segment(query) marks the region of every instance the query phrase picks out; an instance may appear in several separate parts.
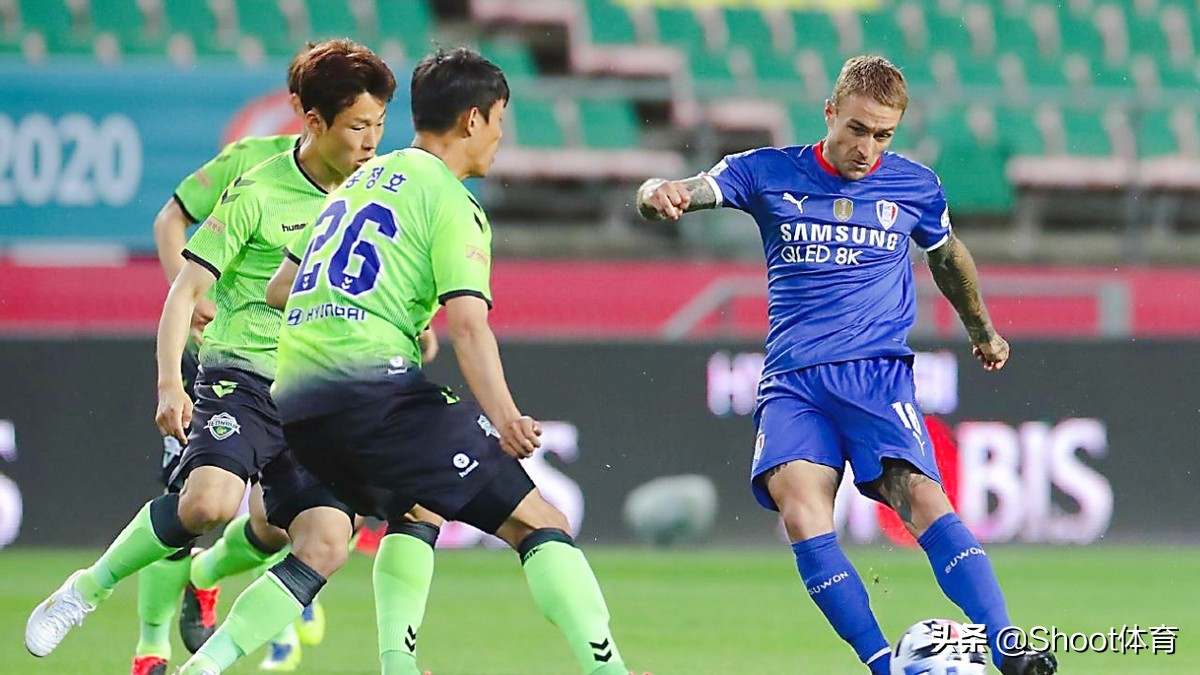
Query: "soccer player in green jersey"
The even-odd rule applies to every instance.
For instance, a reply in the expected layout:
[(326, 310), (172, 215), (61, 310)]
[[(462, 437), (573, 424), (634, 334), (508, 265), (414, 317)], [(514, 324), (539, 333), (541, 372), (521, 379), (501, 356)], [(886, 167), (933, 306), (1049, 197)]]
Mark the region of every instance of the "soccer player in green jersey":
[[(445, 518), (463, 521), (503, 539), (518, 552), (537, 607), (564, 634), (583, 673), (603, 675), (628, 673), (609, 628), (609, 611), (589, 564), (567, 533), (567, 519), (540, 495), (518, 461), (540, 446), (540, 423), (519, 411), (507, 386), (495, 338), (487, 324), (492, 233), (486, 216), (461, 180), (487, 175), (498, 146), (509, 90), (501, 69), (471, 50), (458, 49), (429, 55), (415, 67), (411, 85), (413, 120), (417, 133), (413, 147), (369, 161), (328, 198), (321, 216), (295, 245), (268, 288), (273, 298), (289, 286), (274, 392), (290, 447), (339, 497), (358, 511), (396, 522), (416, 501)], [(444, 304), (460, 367), (479, 403), (463, 400), (424, 378), (417, 338), (439, 306)], [(385, 675), (414, 673), (410, 630), (402, 619), (381, 610), (378, 616), (381, 659)], [(250, 602), (298, 608), (298, 597), (290, 587), (259, 579), (246, 590), (212, 640), (221, 636)], [(376, 599), (403, 593), (405, 569), (394, 559), (393, 534), (387, 535), (377, 555), (374, 576)]]
[[(186, 647), (193, 652), (215, 631), (217, 588), (214, 583), (195, 586), (191, 552), (184, 548), (142, 570), (138, 575), (139, 637), (130, 674), (135, 675), (165, 675), (171, 652), (169, 625), (183, 595), (185, 608), (180, 617), (180, 634)], [(187, 229), (211, 215), (223, 191), (241, 174), (272, 156), (296, 147), (301, 137), (297, 135), (246, 138), (227, 144), (221, 152), (183, 180), (154, 219), (153, 233), (160, 262), (170, 284), (186, 264), (182, 252), (187, 242)], [(252, 499), (254, 520), (247, 515), (230, 522), (231, 534), (200, 555), (204, 561), (194, 572), (213, 577), (212, 569), (227, 575), (264, 563), (272, 551), (287, 544), (286, 535), (267, 523), (261, 504), (261, 489), (256, 485)], [(192, 337), (183, 356), (182, 372), (185, 391), (196, 381), (198, 349), (202, 331), (215, 314), (216, 307), (207, 297), (198, 299), (192, 318)], [(167, 491), (179, 492), (181, 482), (170, 483), (184, 448), (174, 436), (165, 436), (160, 477)], [(299, 96), (298, 70), (304, 56), (316, 45), (310, 43), (293, 58), (288, 70), (287, 84), (297, 116), (302, 117)], [(319, 608), (307, 610), (318, 625)], [(272, 550), (256, 548), (252, 540)]]
[[(373, 53), (347, 40), (335, 40), (310, 53), (300, 73), (300, 94), (308, 136), (295, 150), (275, 156), (238, 178), (222, 195), (219, 205), (183, 251), (188, 261), (174, 281), (165, 306), (159, 332), (159, 427), (187, 445), (178, 473), (187, 479), (182, 493), (164, 495), (147, 504), (95, 564), (77, 572), (32, 613), (26, 629), (26, 646), (33, 655), (45, 656), (109, 594), (118, 581), (188, 545), (197, 536), (230, 519), (237, 510), (247, 481), (261, 473), (268, 519), (291, 535), (294, 552), (273, 568), (267, 577), (294, 588), (307, 606), (327, 576), (345, 561), (353, 513), (337, 500), (285, 450), (274, 405), (269, 394), (280, 315), (264, 303), (266, 281), (282, 257), (283, 246), (305, 228), (329, 190), (374, 155), (395, 83), (392, 73)], [(204, 331), (195, 415), (177, 372), (195, 304), (211, 287), (218, 311)], [(219, 672), (219, 661), (240, 658), (239, 641), (214, 646), (217, 661), (196, 672)], [(281, 627), (262, 635), (254, 624), (241, 626), (257, 647)]]

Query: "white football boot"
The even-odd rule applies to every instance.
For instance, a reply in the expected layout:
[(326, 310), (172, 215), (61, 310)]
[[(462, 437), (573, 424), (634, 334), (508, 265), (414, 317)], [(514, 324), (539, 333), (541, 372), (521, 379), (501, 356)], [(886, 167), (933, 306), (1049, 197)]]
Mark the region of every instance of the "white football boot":
[(74, 626), (81, 625), (86, 615), (94, 610), (95, 606), (87, 603), (74, 587), (74, 582), (85, 570), (78, 570), (67, 578), (63, 585), (33, 610), (27, 622), (25, 634), (25, 646), (32, 655), (42, 657), (51, 653), (62, 641)]

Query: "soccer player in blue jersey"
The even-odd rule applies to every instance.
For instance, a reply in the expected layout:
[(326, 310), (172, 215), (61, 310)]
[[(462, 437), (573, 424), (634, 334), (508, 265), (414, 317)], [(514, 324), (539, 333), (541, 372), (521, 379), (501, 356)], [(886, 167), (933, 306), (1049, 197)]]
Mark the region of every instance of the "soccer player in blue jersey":
[(781, 512), (804, 585), (829, 622), (875, 675), (888, 675), (891, 657), (888, 644), (872, 612), (865, 586), (836, 541), (833, 516), (835, 495), (847, 462), (860, 492), (893, 508), (926, 552), (941, 589), (973, 622), (986, 625), (994, 663), (1004, 675), (1050, 675), (1058, 669), (1053, 654), (1028, 652), (1006, 657), (998, 647), (998, 634), (1011, 623), (997, 578), (979, 542), (958, 518), (942, 488), (929, 439), (916, 405), (907, 334), (915, 319), (915, 298), (908, 239), (925, 251), (936, 284), (958, 312), (976, 355), (988, 372), (1000, 370), (1009, 358), (1009, 346), (996, 330), (981, 298), (975, 264), (965, 245), (952, 232), (946, 200), (938, 177), (928, 168), (887, 150), (907, 105), (906, 82), (898, 69), (881, 56), (859, 56), (846, 61), (824, 110), (828, 130), (825, 139), (813, 145), (762, 148), (727, 156), (707, 173), (680, 181), (649, 179), (637, 190), (637, 208), (644, 218), (677, 220), (685, 212), (727, 206), (750, 213), (758, 224), (767, 261), (769, 332), (756, 412), (757, 435), (751, 474), (751, 487), (760, 505)]

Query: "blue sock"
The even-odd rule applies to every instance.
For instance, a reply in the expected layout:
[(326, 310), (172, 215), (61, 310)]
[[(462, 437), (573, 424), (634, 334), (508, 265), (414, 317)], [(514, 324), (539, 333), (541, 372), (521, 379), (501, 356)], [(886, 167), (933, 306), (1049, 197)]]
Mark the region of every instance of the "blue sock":
[(792, 544), (798, 569), (809, 594), (840, 637), (852, 646), (859, 658), (870, 667), (873, 675), (888, 675), (890, 668), (890, 653), (889, 646), (871, 610), (868, 595), (862, 580), (839, 546), (834, 532)]
[(918, 540), (928, 557), (938, 583), (947, 597), (962, 609), (972, 623), (985, 625), (993, 661), (998, 668), (1002, 656), (996, 644), (998, 630), (1011, 625), (1003, 595), (989, 559), (976, 538), (953, 512), (936, 520)]

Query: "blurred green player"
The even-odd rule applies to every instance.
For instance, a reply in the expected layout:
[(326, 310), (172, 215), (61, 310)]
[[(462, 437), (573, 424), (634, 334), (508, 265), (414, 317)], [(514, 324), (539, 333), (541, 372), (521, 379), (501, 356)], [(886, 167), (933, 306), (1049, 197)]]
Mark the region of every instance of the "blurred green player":
[[(197, 555), (200, 565), (194, 565), (190, 550), (182, 549), (138, 573), (139, 637), (131, 671), (132, 675), (165, 675), (171, 654), (169, 625), (183, 596), (183, 610), (180, 616), (180, 635), (186, 647), (193, 652), (215, 631), (218, 581), (225, 576), (256, 567), (276, 554), (282, 534), (266, 523), (260, 487), (252, 490), (251, 513), (233, 520), (229, 527), (231, 536), (220, 538), (211, 548)], [(265, 137), (249, 137), (227, 144), (220, 153), (182, 181), (155, 218), (153, 232), (160, 262), (170, 284), (186, 264), (182, 253), (187, 241), (187, 229), (211, 215), (225, 189), (239, 176), (268, 158), (297, 147), (302, 136), (296, 134)], [(300, 642), (317, 645), (324, 636), (324, 613), (315, 601), (293, 631), (285, 630), (268, 655), (268, 660), (283, 663), (297, 660)], [(213, 318), (217, 309), (209, 297), (199, 298), (192, 319), (192, 336), (184, 355), (182, 370), (185, 389), (189, 392), (196, 379), (199, 345), (204, 328)], [(167, 490), (178, 492), (182, 485), (169, 483), (184, 448), (174, 436), (165, 436), (161, 478)], [(288, 70), (287, 84), (296, 116), (301, 117), (297, 68), (314, 44), (310, 43), (293, 58)]]
[[(507, 386), (495, 337), (488, 326), (492, 232), (485, 213), (461, 181), (487, 175), (498, 147), (509, 88), (501, 69), (470, 49), (442, 50), (417, 63), (411, 81), (414, 146), (376, 159), (356, 171), (326, 202), (324, 211), (293, 249), (268, 288), (268, 301), (278, 307), (288, 291), (274, 392), (289, 447), (340, 499), (359, 512), (388, 520), (389, 530), (376, 557), (374, 573), (381, 666), (384, 675), (414, 674), (415, 632), (388, 607), (406, 593), (408, 569), (401, 556), (403, 540), (393, 529), (416, 501), (444, 518), (463, 521), (502, 539), (517, 552), (537, 608), (564, 635), (581, 672), (591, 675), (628, 673), (609, 627), (609, 611), (590, 566), (568, 533), (566, 517), (541, 496), (519, 462), (540, 446), (541, 424), (519, 410)], [(478, 403), (463, 399), (424, 378), (418, 337), (441, 305), (445, 307), (459, 365)], [(299, 606), (303, 596), (292, 586), (259, 579), (246, 590), (212, 640), (220, 639), (243, 607), (259, 605)], [(262, 620), (286, 621), (278, 613)]]
[[(372, 156), (382, 132), (383, 115), (396, 85), (389, 69), (371, 52), (347, 40), (334, 40), (315, 47), (300, 64), (299, 89), (309, 135), (293, 150), (276, 155), (236, 179), (183, 251), (186, 262), (169, 292), (159, 330), (159, 428), (187, 445), (175, 477), (186, 477), (185, 489), (149, 502), (93, 566), (77, 572), (32, 613), (26, 627), (26, 646), (34, 656), (45, 656), (106, 597), (120, 580), (190, 544), (192, 539), (229, 520), (237, 510), (247, 481), (260, 475), (268, 521), (287, 530), (295, 552), (313, 563), (310, 568), (290, 554), (267, 575), (300, 583), (309, 591), (302, 606), (309, 605), (322, 584), (316, 582), (345, 561), (353, 514), (295, 461), (285, 447), (269, 389), (280, 320), (278, 311), (265, 306), (266, 279), (278, 265), (285, 244), (306, 228), (328, 191)], [(211, 289), (219, 311), (204, 332), (194, 406), (169, 364), (181, 358), (196, 302)], [(245, 654), (237, 642), (214, 645), (204, 645), (229, 663)], [(258, 647), (287, 623), (264, 635), (253, 625), (245, 627)], [(244, 527), (238, 533), (227, 528), (227, 536), (256, 536)]]

